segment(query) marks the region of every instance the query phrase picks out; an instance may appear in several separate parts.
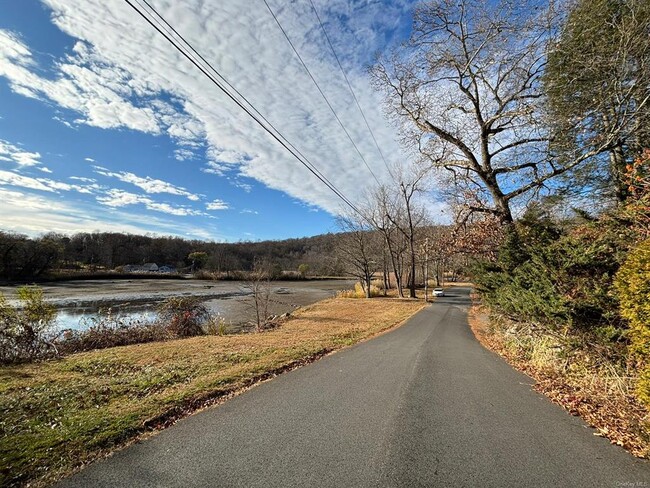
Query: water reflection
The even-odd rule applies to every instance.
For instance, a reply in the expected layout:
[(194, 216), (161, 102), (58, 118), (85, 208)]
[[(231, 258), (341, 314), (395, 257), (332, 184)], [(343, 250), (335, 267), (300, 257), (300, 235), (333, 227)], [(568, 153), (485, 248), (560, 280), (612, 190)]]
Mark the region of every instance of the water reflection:
[[(74, 330), (85, 330), (110, 315), (113, 319), (117, 319), (125, 325), (134, 324), (153, 323), (157, 318), (157, 309), (160, 304), (160, 301), (148, 303), (120, 303), (108, 305), (104, 303), (87, 304), (82, 307), (70, 307), (60, 308), (57, 312), (55, 325), (56, 329), (61, 330), (71, 329)], [(223, 310), (223, 306), (217, 303), (219, 300), (210, 300), (203, 303), (211, 314), (220, 314)]]
[(157, 317), (155, 304), (150, 304), (146, 305), (140, 304), (136, 306), (125, 304), (120, 305), (102, 306), (92, 306), (60, 309), (57, 313), (56, 322), (56, 328), (60, 330), (72, 329), (73, 330), (85, 330), (92, 326), (110, 314), (114, 318), (119, 318), (124, 324), (137, 323), (152, 323)]

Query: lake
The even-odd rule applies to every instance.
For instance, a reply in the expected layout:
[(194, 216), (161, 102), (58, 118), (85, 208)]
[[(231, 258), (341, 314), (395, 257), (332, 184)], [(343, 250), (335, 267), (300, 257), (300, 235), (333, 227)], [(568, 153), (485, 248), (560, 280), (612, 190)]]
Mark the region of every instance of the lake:
[[(200, 298), (211, 313), (221, 315), (229, 325), (238, 325), (252, 320), (253, 314), (250, 291), (243, 282), (230, 281), (166, 280), (147, 279), (143, 280), (86, 280), (45, 283), (39, 285), (43, 290), (46, 301), (58, 308), (56, 326), (59, 330), (70, 329), (80, 330), (88, 327), (101, 313), (106, 313), (110, 309), (112, 314), (118, 316), (126, 323), (138, 320), (151, 321), (156, 319), (155, 312), (159, 304), (167, 298), (175, 296), (194, 296)], [(332, 279), (305, 281), (271, 281), (269, 315), (279, 315), (333, 296), (340, 290), (353, 288), (354, 281)], [(12, 303), (16, 303), (16, 286), (0, 286), (0, 290)]]

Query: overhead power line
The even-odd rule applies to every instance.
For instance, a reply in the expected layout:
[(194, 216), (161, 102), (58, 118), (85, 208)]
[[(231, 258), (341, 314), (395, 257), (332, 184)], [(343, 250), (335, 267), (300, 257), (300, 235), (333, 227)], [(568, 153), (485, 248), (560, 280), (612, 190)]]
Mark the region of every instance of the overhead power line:
[(341, 120), (330, 102), (301, 56), (274, 12), (267, 1), (268, 0), (262, 0), (271, 14), (282, 33), (296, 55), (300, 62), (319, 92), (337, 121), (350, 141), (356, 151), (359, 155), (367, 169), (371, 173), (377, 184), (381, 186), (381, 183), (373, 171), (351, 136), (349, 132)]
[[(363, 218), (363, 213), (332, 183), (271, 123), (263, 116), (247, 98), (243, 95), (224, 77), (180, 34), (169, 23), (147, 0), (135, 0), (138, 4), (137, 7), (132, 0), (124, 0), (133, 9), (177, 50), (198, 69), (229, 98), (270, 135), (286, 150), (343, 201), (349, 207)], [(142, 7), (143, 2), (155, 16), (152, 20), (152, 14)], [(180, 45), (172, 33), (185, 45)], [(230, 88), (237, 96), (233, 95), (226, 87)]]
[(386, 159), (380, 147), (372, 129), (353, 89), (346, 73), (327, 32), (315, 6), (312, 0), (309, 0), (311, 6), (313, 10), (330, 48), (336, 60), (340, 70), (345, 80), (351, 94), (362, 117), (369, 131), (373, 141), (385, 165), (387, 170), (394, 180), (394, 176)]

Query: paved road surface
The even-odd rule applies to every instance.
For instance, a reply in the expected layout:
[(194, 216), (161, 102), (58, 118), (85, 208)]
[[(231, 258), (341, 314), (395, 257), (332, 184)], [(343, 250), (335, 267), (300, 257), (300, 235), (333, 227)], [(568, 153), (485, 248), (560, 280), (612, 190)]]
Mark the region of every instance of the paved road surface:
[(397, 330), (281, 376), (221, 405), (186, 419), (149, 440), (130, 447), (66, 480), (62, 486), (189, 487), (564, 487), (650, 487), (650, 466), (598, 437), (584, 424), (530, 389), (531, 381), (479, 345), (466, 324), (467, 289), (439, 300)]

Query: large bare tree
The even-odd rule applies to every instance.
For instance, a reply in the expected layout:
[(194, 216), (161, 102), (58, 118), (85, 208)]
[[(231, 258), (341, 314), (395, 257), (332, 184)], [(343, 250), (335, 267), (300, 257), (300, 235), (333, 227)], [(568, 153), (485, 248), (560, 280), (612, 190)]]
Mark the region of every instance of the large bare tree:
[[(381, 185), (371, 194), (365, 210), (365, 220), (371, 223), (373, 228), (381, 234), (384, 245), (384, 251), (382, 255), (382, 260), (386, 265), (390, 263), (390, 270), (393, 275), (398, 295), (403, 299), (403, 281), (404, 259), (408, 245), (403, 235), (394, 223), (396, 216), (399, 212), (400, 208), (388, 186)], [(388, 275), (386, 281), (390, 287), (390, 272), (384, 271), (384, 275)]]
[(505, 224), (513, 221), (512, 205), (515, 199), (534, 196), (554, 177), (568, 171), (579, 162), (560, 163), (548, 158), (549, 138), (545, 116), (541, 78), (545, 68), (547, 48), (556, 27), (557, 16), (552, 9), (506, 1), (464, 0), (436, 0), (422, 3), (415, 9), (413, 30), (410, 40), (391, 55), (380, 59), (372, 70), (375, 85), (384, 92), (388, 111), (400, 123), (404, 139), (419, 151), (420, 155), (435, 166), (448, 170), (457, 193), (463, 196), (468, 210), (492, 214)]

